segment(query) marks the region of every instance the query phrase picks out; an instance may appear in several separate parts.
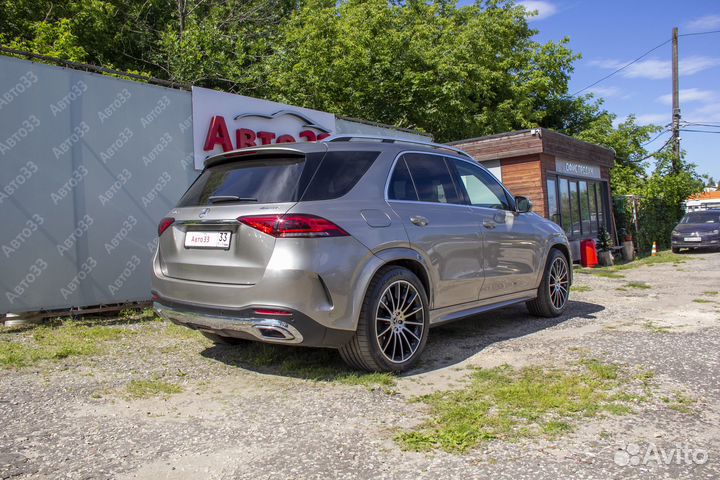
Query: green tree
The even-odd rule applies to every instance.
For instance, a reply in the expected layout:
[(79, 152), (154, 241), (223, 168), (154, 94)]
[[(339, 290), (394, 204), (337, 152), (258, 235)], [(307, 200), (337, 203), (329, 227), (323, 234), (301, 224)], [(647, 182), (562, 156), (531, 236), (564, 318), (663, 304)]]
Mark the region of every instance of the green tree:
[(383, 0), (346, 0), (339, 3), (327, 0), (306, 0), (289, 18), (263, 71), (268, 87), (265, 94), (277, 100), (426, 131), (440, 141), (452, 140), (516, 129), (536, 126), (545, 118), (548, 101), (564, 94), (575, 56), (566, 46), (568, 40), (539, 44), (533, 40), (534, 31), (528, 27), (524, 10), (510, 2), (489, 1), (461, 7), (450, 1), (430, 2), (411, 0), (402, 3)]
[(638, 126), (634, 115), (630, 115), (626, 120), (615, 126), (616, 115), (606, 112), (602, 112), (593, 120), (588, 123), (582, 131), (575, 135), (578, 139), (610, 148), (614, 150), (616, 157), (615, 167), (611, 171), (611, 181), (614, 194), (622, 195), (635, 194), (639, 193), (646, 180), (649, 163), (648, 158), (653, 154), (647, 150), (646, 145), (651, 139), (652, 135), (658, 133), (662, 128), (654, 125)]
[(86, 61), (87, 53), (80, 43), (79, 39), (72, 33), (70, 22), (67, 18), (54, 23), (42, 21), (34, 22), (29, 25), (29, 30), (32, 34), (32, 38), (26, 39), (16, 38), (9, 42), (9, 47), (15, 49), (78, 62)]

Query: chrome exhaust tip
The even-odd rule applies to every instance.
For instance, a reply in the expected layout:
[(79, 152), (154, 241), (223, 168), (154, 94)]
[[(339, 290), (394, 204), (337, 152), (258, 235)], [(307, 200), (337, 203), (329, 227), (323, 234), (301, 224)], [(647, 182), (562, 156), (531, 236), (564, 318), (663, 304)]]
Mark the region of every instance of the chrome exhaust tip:
[(280, 340), (291, 341), (295, 339), (295, 336), (289, 331), (279, 326), (261, 325), (254, 326), (263, 338), (274, 340)]

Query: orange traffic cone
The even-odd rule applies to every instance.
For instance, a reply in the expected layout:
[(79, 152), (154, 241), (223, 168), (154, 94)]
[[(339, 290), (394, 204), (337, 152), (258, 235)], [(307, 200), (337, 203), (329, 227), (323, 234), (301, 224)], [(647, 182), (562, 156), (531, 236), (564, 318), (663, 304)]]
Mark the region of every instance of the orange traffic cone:
[(651, 255), (651, 256), (655, 256), (657, 255), (657, 251), (656, 242), (653, 242), (652, 246)]

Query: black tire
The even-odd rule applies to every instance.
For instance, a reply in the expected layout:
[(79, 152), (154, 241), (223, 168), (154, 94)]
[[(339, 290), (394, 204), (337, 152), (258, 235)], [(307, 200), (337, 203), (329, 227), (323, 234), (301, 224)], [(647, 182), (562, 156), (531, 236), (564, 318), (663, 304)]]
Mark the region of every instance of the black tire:
[[(547, 259), (541, 283), (538, 289), (536, 298), (527, 302), (526, 305), (529, 311), (532, 315), (551, 318), (561, 315), (566, 309), (569, 298), (569, 290), (570, 266), (564, 254), (557, 249), (551, 249)], [(556, 261), (564, 265), (566, 274), (565, 279), (565, 284), (564, 301), (560, 302), (560, 297), (557, 296), (564, 292), (556, 291), (554, 295), (551, 295), (551, 273)]]
[(247, 340), (238, 338), (224, 336), (208, 332), (202, 331), (201, 330), (201, 334), (216, 344), (225, 345), (241, 345), (249, 343), (251, 341)]
[[(429, 313), (427, 293), (417, 276), (407, 269), (397, 266), (388, 266), (380, 269), (369, 284), (362, 306), (355, 335), (350, 341), (339, 349), (340, 354), (344, 361), (352, 367), (366, 371), (399, 373), (408, 370), (419, 358), (426, 344), (429, 327)], [(386, 320), (376, 319), (381, 308), (381, 298), (392, 300), (392, 292), (387, 296), (391, 285), (394, 290), (399, 286), (402, 299), (402, 287), (407, 292), (399, 308), (395, 308), (396, 313), (392, 313), (388, 308), (382, 306), (382, 311), (390, 317), (385, 328), (390, 333), (377, 337), (378, 324), (385, 325)], [(408, 357), (404, 359), (402, 354), (397, 356), (395, 343), (390, 348), (390, 342), (399, 342), (400, 345), (408, 347)], [(404, 316), (421, 307), (422, 310), (412, 315)], [(386, 344), (385, 349), (389, 352), (385, 354), (381, 342)], [(409, 300), (416, 291), (417, 299)], [(406, 313), (398, 313), (407, 305)], [(415, 292), (411, 293), (410, 284)]]

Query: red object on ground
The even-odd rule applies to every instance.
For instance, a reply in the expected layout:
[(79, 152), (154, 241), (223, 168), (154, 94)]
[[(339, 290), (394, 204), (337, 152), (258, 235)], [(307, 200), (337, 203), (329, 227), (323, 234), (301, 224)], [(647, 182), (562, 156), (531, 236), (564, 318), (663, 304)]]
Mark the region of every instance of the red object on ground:
[(580, 241), (581, 263), (582, 266), (592, 268), (598, 266), (598, 260), (596, 247), (594, 239), (588, 239)]

